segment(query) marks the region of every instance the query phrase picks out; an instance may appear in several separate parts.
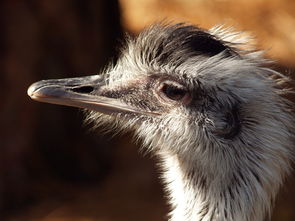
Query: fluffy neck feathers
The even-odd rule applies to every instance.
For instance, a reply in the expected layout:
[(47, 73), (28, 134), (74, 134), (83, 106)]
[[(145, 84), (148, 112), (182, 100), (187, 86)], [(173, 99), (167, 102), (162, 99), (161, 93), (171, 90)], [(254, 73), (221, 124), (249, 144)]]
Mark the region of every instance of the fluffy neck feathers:
[(197, 162), (190, 162), (178, 156), (167, 153), (159, 155), (163, 161), (163, 167), (164, 171), (163, 176), (172, 207), (172, 211), (170, 214), (170, 221), (177, 221), (181, 220), (190, 221), (262, 221), (264, 217), (270, 215), (272, 205), (275, 195), (279, 188), (280, 182), (274, 182), (272, 186), (267, 186), (253, 174), (252, 175), (248, 168), (242, 168), (231, 171), (223, 171), (219, 170), (225, 166), (223, 161), (218, 165), (216, 161), (210, 163), (221, 168), (215, 171), (214, 167), (201, 168)]

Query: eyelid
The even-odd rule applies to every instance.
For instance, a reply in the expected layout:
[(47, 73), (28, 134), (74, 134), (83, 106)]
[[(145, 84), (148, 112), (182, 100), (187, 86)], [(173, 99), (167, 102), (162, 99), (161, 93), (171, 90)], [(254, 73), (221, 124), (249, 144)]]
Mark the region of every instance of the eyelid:
[(159, 85), (160, 86), (164, 84), (171, 85), (172, 85), (178, 88), (182, 88), (186, 89), (186, 87), (185, 87), (181, 84), (177, 82), (169, 80), (163, 80), (165, 81), (161, 81)]

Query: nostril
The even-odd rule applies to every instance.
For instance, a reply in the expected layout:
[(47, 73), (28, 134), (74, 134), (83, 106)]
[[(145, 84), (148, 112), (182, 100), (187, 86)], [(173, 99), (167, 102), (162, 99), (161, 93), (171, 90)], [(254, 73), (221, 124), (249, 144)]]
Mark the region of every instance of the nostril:
[(79, 87), (71, 88), (72, 91), (78, 93), (90, 93), (95, 89), (91, 86), (81, 86)]

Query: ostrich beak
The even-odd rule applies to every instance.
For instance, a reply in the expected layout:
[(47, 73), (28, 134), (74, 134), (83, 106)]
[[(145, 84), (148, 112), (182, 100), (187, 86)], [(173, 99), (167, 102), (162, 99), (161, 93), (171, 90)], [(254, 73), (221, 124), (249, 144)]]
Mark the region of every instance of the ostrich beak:
[(132, 113), (148, 115), (158, 115), (157, 113), (145, 111), (127, 104), (118, 99), (106, 97), (101, 94), (101, 88), (104, 87), (104, 91), (108, 89), (105, 85), (104, 77), (99, 75), (94, 75), (92, 76), (83, 77), (75, 78), (61, 79), (49, 80), (44, 80), (37, 82), (33, 84), (29, 87), (27, 92), (30, 97), (34, 100), (42, 102), (62, 105), (75, 107), (82, 108), (99, 112), (110, 115), (112, 114), (121, 113), (132, 114)]

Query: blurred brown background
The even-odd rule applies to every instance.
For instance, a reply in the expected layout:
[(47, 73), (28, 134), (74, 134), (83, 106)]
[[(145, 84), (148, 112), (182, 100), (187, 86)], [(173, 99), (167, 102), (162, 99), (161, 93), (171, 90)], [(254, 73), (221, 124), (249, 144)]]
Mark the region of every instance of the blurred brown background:
[[(259, 48), (268, 49), (267, 56), (278, 61), (278, 69), (293, 76), (295, 65), (295, 1), (291, 0), (122, 0), (97, 1), (65, 0), (1, 0), (0, 5), (0, 61), (1, 65), (0, 84), (1, 89), (0, 116), (0, 220), (21, 221), (70, 221), (166, 220), (167, 208), (158, 178), (159, 174), (149, 156), (144, 157), (137, 153), (139, 148), (130, 142), (130, 135), (109, 139), (110, 135), (104, 136), (98, 131), (91, 131), (88, 126), (82, 124), (83, 114), (77, 109), (33, 102), (26, 96), (26, 90), (30, 84), (40, 79), (70, 77), (98, 73), (111, 58), (115, 62), (122, 35), (126, 30), (135, 34), (151, 23), (164, 19), (177, 22), (184, 21), (197, 24), (206, 29), (219, 23), (233, 26), (238, 30), (246, 30), (256, 37)], [(291, 177), (281, 192), (274, 212), (273, 221), (295, 221), (295, 179)]]

